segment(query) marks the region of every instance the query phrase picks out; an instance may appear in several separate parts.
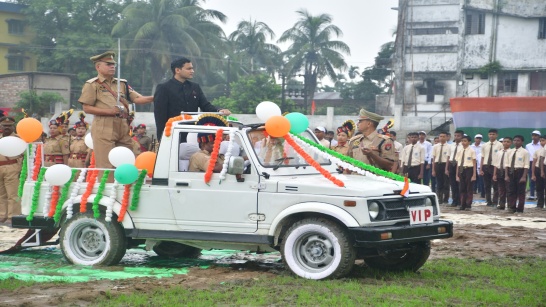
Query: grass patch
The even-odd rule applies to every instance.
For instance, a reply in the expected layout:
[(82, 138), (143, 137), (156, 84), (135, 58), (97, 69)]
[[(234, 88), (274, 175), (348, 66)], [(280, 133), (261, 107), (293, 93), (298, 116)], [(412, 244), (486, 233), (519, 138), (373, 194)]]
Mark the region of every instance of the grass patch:
[(169, 289), (157, 289), (151, 292), (116, 296), (109, 295), (94, 303), (105, 306), (190, 305), (194, 306), (223, 304), (232, 305), (321, 305), (354, 306), (363, 305), (386, 306), (398, 305), (409, 306), (456, 305), (467, 306), (485, 305), (490, 306), (543, 306), (546, 299), (544, 292), (546, 288), (546, 260), (526, 258), (522, 259), (493, 259), (485, 261), (453, 258), (429, 261), (418, 273), (385, 273), (358, 267), (350, 277), (338, 280), (314, 281), (287, 276), (279, 276), (268, 279), (233, 281), (216, 285), (204, 290), (190, 289), (180, 286), (173, 287)]

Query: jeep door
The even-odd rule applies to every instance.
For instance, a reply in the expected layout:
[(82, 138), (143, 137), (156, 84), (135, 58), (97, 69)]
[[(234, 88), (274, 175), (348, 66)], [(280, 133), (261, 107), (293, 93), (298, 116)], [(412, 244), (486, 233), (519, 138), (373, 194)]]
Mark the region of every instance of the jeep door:
[[(205, 183), (205, 172), (189, 172), (184, 165), (186, 159), (180, 159), (176, 161), (171, 160), (171, 166), (168, 185), (171, 203), (178, 226), (180, 230), (243, 233), (251, 233), (257, 230), (256, 214), (257, 210), (257, 185), (259, 177), (255, 174), (243, 174), (244, 182), (240, 180), (234, 175), (227, 174), (225, 179), (221, 181), (219, 173), (214, 173), (210, 182)], [(176, 156), (180, 158), (189, 158), (187, 151), (187, 143), (192, 144), (195, 132), (185, 135), (182, 131), (178, 136), (182, 142), (178, 149), (171, 149), (178, 151)], [(240, 133), (236, 133), (234, 141), (240, 148), (244, 148)]]

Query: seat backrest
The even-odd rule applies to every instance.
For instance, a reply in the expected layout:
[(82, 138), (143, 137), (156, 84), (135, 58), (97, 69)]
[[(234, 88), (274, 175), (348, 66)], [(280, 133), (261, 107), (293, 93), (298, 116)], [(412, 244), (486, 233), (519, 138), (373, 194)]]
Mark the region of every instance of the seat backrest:
[(179, 146), (179, 171), (188, 171), (189, 167), (189, 161), (192, 155), (200, 150), (198, 146), (198, 144), (186, 143), (181, 143)]

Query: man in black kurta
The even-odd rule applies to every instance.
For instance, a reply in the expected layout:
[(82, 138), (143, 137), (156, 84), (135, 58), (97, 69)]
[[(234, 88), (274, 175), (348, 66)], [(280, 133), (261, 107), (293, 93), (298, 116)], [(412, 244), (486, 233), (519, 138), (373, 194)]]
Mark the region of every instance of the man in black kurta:
[(229, 110), (216, 107), (209, 102), (198, 84), (190, 81), (193, 77), (194, 71), (193, 65), (189, 59), (183, 57), (176, 60), (171, 63), (171, 69), (173, 73), (173, 78), (166, 82), (157, 86), (154, 97), (154, 113), (157, 131), (158, 140), (161, 139), (165, 126), (169, 118), (179, 116), (181, 112), (197, 112), (199, 107), (204, 112), (219, 112), (226, 116), (232, 114)]

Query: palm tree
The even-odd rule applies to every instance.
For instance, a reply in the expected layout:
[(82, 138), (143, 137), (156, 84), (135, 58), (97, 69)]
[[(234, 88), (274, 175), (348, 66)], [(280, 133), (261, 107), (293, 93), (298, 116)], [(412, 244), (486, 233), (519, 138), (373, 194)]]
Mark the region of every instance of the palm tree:
[(305, 92), (309, 94), (304, 97), (305, 105), (305, 112), (308, 112), (307, 107), (309, 100), (314, 100), (314, 93), (317, 86), (317, 79), (328, 76), (334, 83), (337, 79), (336, 69), (343, 70), (348, 67), (343, 57), (342, 53), (349, 55), (351, 50), (344, 42), (336, 40), (331, 40), (333, 36), (338, 37), (342, 35), (342, 31), (336, 26), (332, 24), (332, 16), (325, 14), (321, 14), (317, 16), (310, 15), (308, 11), (303, 9), (296, 12), (300, 15), (300, 18), (292, 28), (284, 32), (278, 41), (281, 43), (290, 41), (292, 43), (284, 54), (288, 59), (286, 66), (290, 74), (294, 75), (303, 70)]
[(259, 67), (265, 67), (265, 68), (274, 66), (274, 57), (281, 52), (280, 48), (274, 44), (266, 43), (267, 39), (274, 39), (275, 35), (274, 33), (267, 24), (250, 19), (239, 22), (237, 29), (229, 35), (229, 40), (232, 41), (236, 52), (243, 53), (250, 62), (250, 71), (255, 72), (255, 65)]
[(214, 23), (215, 19), (224, 23), (227, 17), (219, 11), (203, 9), (200, 5), (201, 0), (151, 0), (135, 2), (129, 5), (122, 11), (122, 18), (113, 28), (112, 35), (123, 39), (129, 51), (125, 58), (127, 62), (136, 61), (149, 64), (154, 89), (157, 84), (161, 81), (168, 71), (173, 57), (186, 56), (206, 67), (211, 58), (220, 58), (219, 53), (222, 48), (217, 48), (223, 45), (222, 38), (224, 34), (220, 26)]
[(350, 66), (348, 70), (348, 75), (351, 80), (355, 79), (357, 75), (360, 75), (359, 70), (358, 72), (359, 68), (358, 66)]

